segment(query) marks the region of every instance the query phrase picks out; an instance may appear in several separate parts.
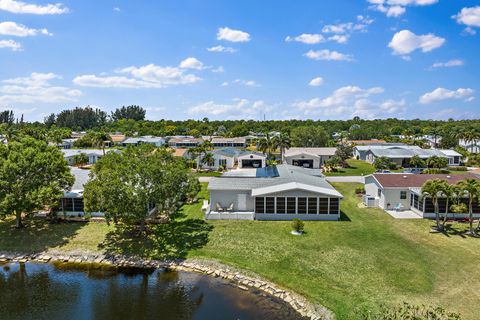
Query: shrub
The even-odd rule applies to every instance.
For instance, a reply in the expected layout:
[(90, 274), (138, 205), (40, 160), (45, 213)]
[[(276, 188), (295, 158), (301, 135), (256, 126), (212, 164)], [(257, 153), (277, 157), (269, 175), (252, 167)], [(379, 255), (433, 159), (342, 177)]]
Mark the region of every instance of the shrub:
[(405, 319), (420, 320), (420, 319), (443, 320), (461, 320), (460, 314), (450, 312), (446, 311), (443, 307), (439, 306), (435, 307), (430, 306), (428, 307), (424, 305), (419, 306), (411, 305), (405, 302), (403, 305), (392, 307), (382, 307), (378, 313), (374, 313), (367, 311), (362, 311), (362, 318), (366, 320), (382, 320)]
[(453, 171), (467, 171), (467, 167), (465, 166), (453, 166), (448, 168), (450, 169), (448, 170)]
[(444, 169), (432, 168), (428, 168), (430, 169), (426, 169), (421, 173), (424, 174), (448, 174), (449, 172), (449, 170)]
[(366, 192), (364, 187), (362, 186), (355, 188), (355, 194), (359, 195), (360, 194), (365, 194), (365, 192)]
[(292, 220), (292, 226), (294, 230), (295, 231), (301, 233), (304, 231), (304, 222), (301, 220), (297, 218), (296, 218)]

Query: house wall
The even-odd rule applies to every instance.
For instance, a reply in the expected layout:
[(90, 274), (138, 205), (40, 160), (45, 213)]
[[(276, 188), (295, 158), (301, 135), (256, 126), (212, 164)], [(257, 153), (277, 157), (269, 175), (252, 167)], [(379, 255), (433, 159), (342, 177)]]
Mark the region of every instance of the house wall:
[(214, 164), (211, 166), (207, 165), (206, 163), (201, 166), (204, 168), (215, 170), (218, 170), (220, 167), (220, 160), (226, 159), (226, 167), (227, 169), (231, 169), (235, 166), (234, 165), (235, 162), (233, 157), (228, 157), (223, 155), (213, 154), (214, 160)]
[[(222, 208), (228, 208), (232, 203), (234, 204), (233, 211), (239, 211), (254, 212), (254, 200), (251, 196), (251, 191), (249, 190), (242, 191), (236, 190), (229, 191), (211, 190), (210, 193), (210, 206), (212, 211), (216, 211), (216, 206), (217, 202)], [(245, 207), (240, 209), (239, 205), (239, 198), (242, 202), (242, 199), (245, 199)]]
[[(365, 176), (365, 190), (367, 195), (373, 196), (378, 199), (378, 203), (379, 207), (385, 209), (386, 205), (385, 198), (385, 194), (382, 189), (381, 187), (375, 179), (371, 176), (367, 176), (366, 178)], [(380, 198), (378, 195), (378, 190), (381, 190)]]
[(299, 160), (313, 160), (313, 169), (319, 169), (320, 167), (320, 162), (319, 158), (309, 157), (308, 155), (300, 156), (302, 155), (298, 155), (294, 156), (291, 156), (285, 157), (286, 164), (293, 165), (294, 161)]
[[(399, 203), (403, 204), (402, 205), (402, 209), (410, 209), (410, 191), (406, 188), (386, 188), (382, 191), (384, 191), (384, 206), (383, 208), (388, 210), (393, 208)], [(406, 191), (406, 199), (400, 199), (400, 192), (402, 191)]]

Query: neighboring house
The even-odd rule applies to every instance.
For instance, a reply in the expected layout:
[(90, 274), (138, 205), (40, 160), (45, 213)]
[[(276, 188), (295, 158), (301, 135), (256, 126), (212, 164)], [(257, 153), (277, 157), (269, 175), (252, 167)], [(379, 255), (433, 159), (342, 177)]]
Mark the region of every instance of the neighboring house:
[(122, 144), (122, 143), (126, 138), (126, 136), (122, 134), (111, 134), (110, 136), (112, 144), (114, 145), (118, 145)]
[(373, 148), (366, 152), (366, 161), (373, 164), (377, 158), (382, 157), (386, 157), (392, 162), (399, 166), (405, 167), (409, 165), (409, 161), (412, 157), (417, 156), (422, 159), (425, 160), (431, 157), (435, 156), (448, 159), (448, 166), (456, 166), (460, 165), (461, 158), (460, 154), (452, 150), (427, 149), (415, 148), (383, 148), (381, 149)]
[(232, 169), (238, 161), (238, 157), (242, 152), (232, 147), (230, 148), (216, 149), (209, 152), (213, 155), (213, 159), (212, 163), (203, 163), (202, 166), (204, 168), (214, 170), (218, 170), (221, 168), (228, 169)]
[[(83, 194), (84, 190), (84, 186), (89, 180), (89, 170), (70, 167), (71, 172), (75, 179), (74, 184), (70, 190), (65, 192), (58, 205), (58, 206), (52, 209), (55, 212), (59, 215), (83, 217), (85, 215), (84, 206)], [(94, 212), (89, 214), (94, 217), (103, 216), (103, 213), (98, 212)]]
[(210, 203), (206, 210), (206, 219), (271, 220), (290, 220), (294, 218), (299, 218), (303, 220), (340, 220), (340, 200), (344, 197), (325, 180), (323, 176), (314, 171), (284, 164), (274, 167), (269, 167), (256, 170), (254, 176), (224, 176), (217, 178), (212, 178), (208, 187), (210, 194)]
[[(74, 165), (75, 156), (78, 155), (82, 154), (86, 154), (88, 158), (88, 163), (89, 165), (94, 164), (104, 155), (103, 150), (99, 149), (63, 149), (62, 151), (64, 155), (64, 158), (70, 166)], [(110, 152), (120, 152), (117, 150), (108, 149), (104, 151), (107, 153)]]
[(385, 140), (377, 139), (372, 139), (368, 140), (348, 140), (347, 142), (352, 145), (360, 146), (363, 145), (383, 145), (388, 144)]
[(246, 146), (246, 138), (244, 137), (224, 138), (225, 137), (214, 137), (210, 140), (214, 148), (234, 147), (235, 148), (245, 148)]
[(412, 137), (404, 135), (392, 135), (392, 137), (396, 137), (400, 139), (411, 139), (415, 141), (421, 141), (425, 143), (431, 147), (434, 148), (438, 147), (438, 146), (441, 141), (442, 140), (440, 136), (427, 135), (415, 136)]
[(121, 144), (125, 147), (133, 145), (136, 146), (140, 144), (150, 144), (155, 146), (158, 147), (165, 145), (165, 139), (161, 137), (149, 136), (142, 136), (138, 137), (132, 137), (125, 139)]
[(353, 157), (357, 159), (358, 160), (362, 160), (366, 161), (367, 153), (370, 150), (375, 148), (376, 149), (422, 149), (418, 146), (408, 145), (401, 143), (384, 143), (386, 144), (361, 145), (355, 146), (353, 149)]
[(473, 153), (480, 153), (480, 141), (466, 141), (462, 139), (460, 139), (459, 142), (459, 146), (460, 146), (467, 150), (468, 152)]
[(237, 158), (238, 164), (238, 168), (262, 168), (266, 166), (266, 162), (267, 156), (262, 153), (251, 151), (243, 151), (238, 154)]
[(205, 141), (201, 138), (187, 137), (173, 137), (168, 140), (168, 146), (174, 148), (189, 148), (196, 147), (203, 143)]
[(190, 155), (188, 151), (188, 149), (182, 148), (179, 148), (175, 149), (169, 149), (173, 151), (173, 156), (176, 157), (181, 157), (185, 159), (190, 159)]
[(87, 134), (87, 132), (85, 131), (81, 131), (79, 132), (72, 132), (71, 134), (71, 138), (77, 139), (81, 138)]
[(335, 148), (290, 148), (285, 151), (284, 156), (284, 162), (290, 165), (299, 166), (307, 168), (319, 169), (324, 163), (327, 160), (334, 156), (337, 149)]
[[(385, 210), (410, 210), (420, 215), (425, 218), (435, 218), (433, 204), (430, 197), (426, 197), (421, 194), (421, 188), (426, 181), (434, 179), (441, 179), (445, 180), (450, 184), (455, 184), (462, 180), (471, 178), (478, 179), (476, 175), (469, 173), (456, 175), (438, 174), (373, 174), (365, 177), (365, 182), (366, 198), (374, 198), (374, 201), (370, 202), (372, 206), (377, 206)], [(439, 209), (441, 213), (446, 213), (446, 198), (440, 198), (439, 203)], [(477, 201), (475, 201), (474, 208), (475, 217), (480, 217), (480, 208)], [(455, 214), (456, 217), (466, 217), (466, 214)], [(468, 199), (465, 198), (460, 201), (468, 204)]]
[(62, 142), (57, 144), (57, 148), (58, 147), (62, 149), (70, 149), (74, 147), (74, 143), (79, 139), (73, 138), (69, 138), (71, 139), (62, 139)]

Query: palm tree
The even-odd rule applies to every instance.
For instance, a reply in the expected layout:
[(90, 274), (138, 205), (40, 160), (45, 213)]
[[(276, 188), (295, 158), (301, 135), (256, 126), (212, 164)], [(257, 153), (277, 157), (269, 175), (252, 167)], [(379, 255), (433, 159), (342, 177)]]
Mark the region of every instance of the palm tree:
[(272, 153), (275, 148), (275, 143), (274, 139), (270, 137), (268, 133), (267, 134), (265, 138), (261, 138), (257, 143), (257, 150), (258, 150), (266, 154), (267, 154), (267, 158), (271, 158)]
[(111, 136), (105, 132), (103, 131), (99, 131), (101, 132), (92, 132), (91, 135), (92, 144), (98, 148), (98, 147), (102, 148), (103, 154), (104, 156), (105, 154), (105, 146), (106, 142), (110, 142), (111, 140)]
[(414, 155), (409, 161), (410, 166), (413, 167), (417, 168), (421, 168), (425, 167), (425, 161), (421, 159), (418, 155)]
[(280, 134), (280, 135), (273, 138), (273, 143), (275, 147), (275, 149), (280, 149), (281, 157), (283, 163), (285, 150), (288, 150), (291, 146), (291, 141), (289, 136), (285, 134)]
[(458, 188), (454, 185), (450, 185), (446, 183), (442, 192), (443, 194), (446, 198), (446, 208), (443, 221), (442, 228), (445, 228), (446, 223), (448, 218), (448, 214), (450, 210), (450, 202), (454, 202), (457, 196)]
[(203, 157), (201, 161), (203, 164), (207, 164), (208, 166), (212, 166), (214, 164), (215, 158), (214, 160), (214, 156), (211, 152), (207, 152)]
[(480, 185), (478, 181), (478, 180), (470, 178), (471, 179), (466, 179), (459, 182), (458, 185), (461, 189), (462, 191), (468, 195), (468, 200), (469, 200), (468, 204), (469, 222), (469, 231), (470, 235), (476, 235), (476, 233), (473, 228), (473, 204), (474, 200), (479, 198), (480, 192)]
[(439, 196), (443, 193), (446, 188), (447, 182), (441, 179), (432, 179), (434, 180), (429, 180), (424, 183), (422, 187), (421, 192), (423, 196), (429, 196), (432, 200), (434, 206), (434, 210), (436, 219), (437, 230), (441, 231), (444, 228), (440, 224), (439, 206), (438, 201)]

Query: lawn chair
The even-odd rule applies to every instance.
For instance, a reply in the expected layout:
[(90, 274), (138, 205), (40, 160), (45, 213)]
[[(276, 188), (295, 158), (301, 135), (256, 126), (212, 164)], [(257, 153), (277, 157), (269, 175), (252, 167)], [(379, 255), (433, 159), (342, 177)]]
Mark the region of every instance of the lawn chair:
[(401, 211), (403, 209), (403, 205), (401, 203), (398, 203), (392, 208), (396, 211)]
[(232, 202), (228, 208), (226, 208), (227, 213), (228, 212), (232, 212), (233, 210), (234, 205)]
[(225, 211), (224, 208), (223, 208), (218, 204), (220, 203), (216, 203), (216, 210), (217, 212), (221, 212)]

